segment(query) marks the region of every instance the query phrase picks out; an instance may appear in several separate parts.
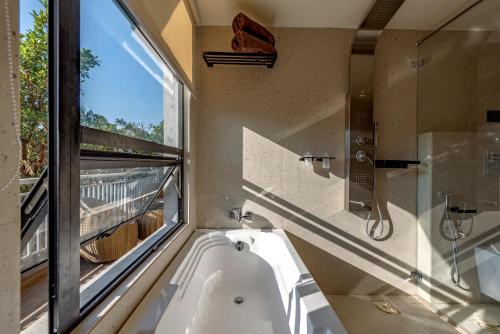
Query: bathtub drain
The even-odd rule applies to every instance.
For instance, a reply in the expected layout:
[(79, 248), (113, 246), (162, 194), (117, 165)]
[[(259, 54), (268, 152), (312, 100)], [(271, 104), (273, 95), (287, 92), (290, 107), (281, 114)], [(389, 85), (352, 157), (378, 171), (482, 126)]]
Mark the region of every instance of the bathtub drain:
[(237, 304), (242, 304), (244, 300), (243, 297), (239, 296), (234, 298), (234, 303)]

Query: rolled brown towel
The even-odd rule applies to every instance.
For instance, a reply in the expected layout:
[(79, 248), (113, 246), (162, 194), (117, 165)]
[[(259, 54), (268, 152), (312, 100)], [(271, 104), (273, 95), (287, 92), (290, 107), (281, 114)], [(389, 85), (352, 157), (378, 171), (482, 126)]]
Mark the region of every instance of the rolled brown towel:
[(276, 54), (277, 52), (275, 48), (271, 45), (256, 37), (244, 31), (238, 31), (234, 37), (231, 44), (233, 51), (238, 52), (250, 52), (268, 54)]
[(275, 45), (275, 40), (273, 34), (261, 25), (249, 18), (243, 13), (238, 13), (235, 17), (232, 24), (233, 31), (236, 35), (240, 31), (244, 31), (270, 44), (274, 47)]

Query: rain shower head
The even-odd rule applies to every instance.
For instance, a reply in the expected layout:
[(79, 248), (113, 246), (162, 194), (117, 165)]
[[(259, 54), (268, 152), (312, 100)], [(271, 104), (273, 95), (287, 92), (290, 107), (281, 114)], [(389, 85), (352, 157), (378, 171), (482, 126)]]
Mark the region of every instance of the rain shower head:
[(380, 30), (384, 29), (389, 22), (397, 11), (401, 6), (405, 0), (378, 0), (371, 9), (361, 25), (359, 29), (376, 30)]
[(352, 53), (357, 54), (373, 54), (375, 49), (376, 44), (379, 37), (385, 27), (389, 22), (405, 0), (378, 0), (374, 5), (356, 32), (353, 43), (352, 49)]

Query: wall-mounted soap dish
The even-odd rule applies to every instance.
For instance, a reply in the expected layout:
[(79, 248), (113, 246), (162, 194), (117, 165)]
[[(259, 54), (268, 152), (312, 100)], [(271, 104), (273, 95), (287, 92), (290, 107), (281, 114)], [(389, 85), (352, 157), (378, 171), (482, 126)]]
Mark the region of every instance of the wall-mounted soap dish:
[(303, 156), (299, 158), (299, 162), (300, 161), (306, 162), (306, 166), (308, 163), (312, 163), (314, 161), (321, 162), (322, 164), (322, 168), (326, 169), (330, 169), (331, 167), (331, 160), (335, 160), (336, 158), (332, 156)]

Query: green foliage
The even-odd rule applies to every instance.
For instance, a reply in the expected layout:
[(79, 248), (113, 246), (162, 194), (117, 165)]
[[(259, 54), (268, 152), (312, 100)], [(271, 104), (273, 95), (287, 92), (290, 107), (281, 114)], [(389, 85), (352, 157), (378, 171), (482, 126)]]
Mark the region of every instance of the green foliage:
[[(97, 56), (94, 56), (90, 50), (86, 48), (82, 48), (80, 54), (80, 85), (82, 85), (85, 81), (87, 79), (90, 77), (90, 70), (97, 66), (100, 66), (101, 64)], [(81, 90), (81, 94), (84, 95), (84, 92), (82, 87)]]
[(156, 124), (151, 124), (147, 125), (142, 123), (130, 122), (123, 119), (117, 119), (112, 123), (107, 120), (104, 116), (95, 113), (91, 110), (86, 110), (83, 106), (80, 110), (81, 125), (120, 134), (140, 139), (162, 143), (163, 141), (163, 121)]
[(22, 147), (21, 174), (24, 176), (32, 176), (40, 174), (43, 168), (47, 163), (47, 136), (48, 126), (47, 122), (48, 102), (47, 85), (48, 87), (48, 31), (47, 0), (42, 0), (42, 9), (31, 13), (34, 20), (34, 27), (21, 36), (20, 53), (20, 80), (21, 84), (20, 95), (21, 117), (21, 143)]
[[(31, 177), (38, 176), (47, 164), (48, 112), (48, 0), (40, 0), (42, 9), (30, 13), (34, 20), (33, 28), (26, 31), (20, 38), (20, 74), (21, 138), (22, 152), (20, 173), (22, 177)], [(157, 124), (145, 125), (141, 123), (128, 122), (122, 119), (118, 119), (112, 124), (103, 116), (81, 107), (81, 124), (91, 127), (157, 142), (163, 142), (163, 121)], [(90, 76), (90, 71), (101, 64), (100, 60), (89, 49), (83, 48), (80, 55), (80, 84), (84, 83)], [(80, 93), (84, 94), (83, 88)]]
[[(21, 176), (26, 177), (38, 176), (47, 164), (48, 114), (48, 62), (49, 58), (48, 47), (48, 0), (39, 0), (42, 8), (38, 11), (34, 10), (30, 13), (33, 18), (33, 27), (20, 36), (20, 87), (21, 125)], [(93, 55), (89, 49), (81, 49), (80, 73), (81, 83), (88, 79), (91, 68), (101, 65), (98, 57)]]

